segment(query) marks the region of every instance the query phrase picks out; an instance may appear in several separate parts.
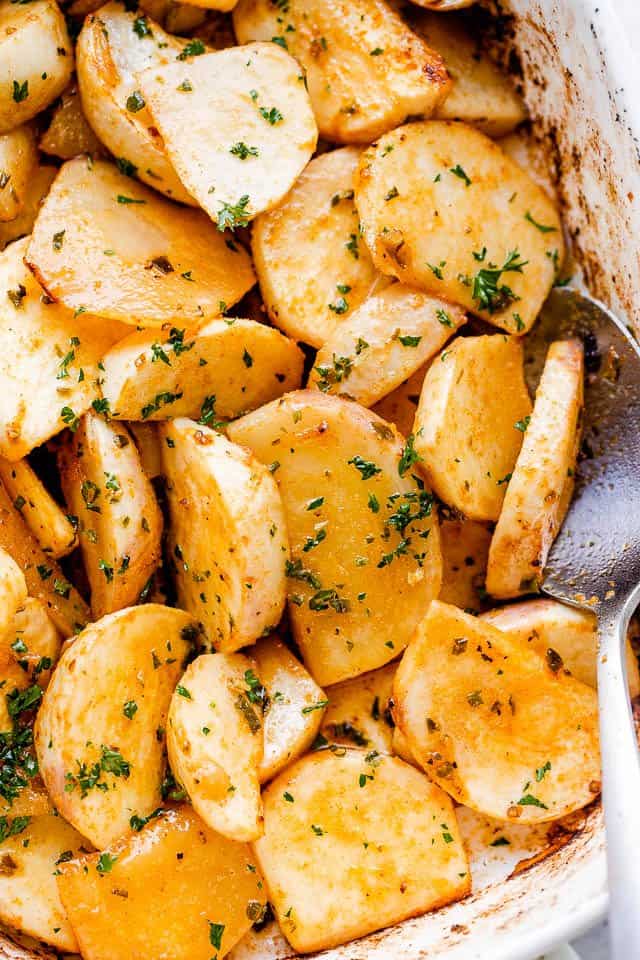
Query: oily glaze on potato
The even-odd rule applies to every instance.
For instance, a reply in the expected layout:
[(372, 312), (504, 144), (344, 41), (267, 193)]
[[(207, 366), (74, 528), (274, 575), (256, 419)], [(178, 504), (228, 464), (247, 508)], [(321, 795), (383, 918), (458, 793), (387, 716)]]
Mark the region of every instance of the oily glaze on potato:
[(479, 612), (486, 604), (486, 593), (484, 588), (489, 548), (491, 540), (491, 532), (488, 526), (472, 520), (442, 519), (440, 523), (441, 543), (443, 562), (443, 576), (439, 599), (445, 603), (452, 604), (469, 612)]
[(398, 663), (391, 663), (381, 668), (328, 687), (326, 693), (328, 704), (322, 726), (322, 734), (329, 742), (377, 750), (382, 753), (391, 753), (394, 727), (389, 704), (392, 693), (393, 680)]
[(0, 478), (8, 494), (38, 541), (43, 550), (51, 556), (57, 558), (67, 555), (77, 544), (76, 530), (57, 502), (53, 498), (26, 459), (12, 463), (0, 457)]
[(32, 126), (24, 125), (0, 136), (0, 221), (10, 221), (15, 219), (24, 207), (29, 187), (29, 183), (38, 165), (38, 153), (35, 140), (35, 132)]

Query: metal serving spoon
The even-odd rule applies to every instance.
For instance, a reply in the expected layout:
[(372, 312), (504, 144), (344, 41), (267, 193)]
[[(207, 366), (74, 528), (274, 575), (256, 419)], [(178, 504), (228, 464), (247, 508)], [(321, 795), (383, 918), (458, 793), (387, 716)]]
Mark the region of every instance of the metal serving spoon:
[(529, 363), (527, 371), (536, 383), (549, 341), (574, 336), (583, 339), (586, 371), (584, 437), (573, 502), (545, 567), (542, 591), (571, 605), (593, 610), (597, 614), (599, 639), (598, 684), (603, 787), (610, 902), (609, 915), (612, 960), (640, 959), (640, 760), (628, 692), (624, 650), (628, 623), (640, 600), (640, 348), (627, 328), (600, 303), (571, 289), (553, 289), (527, 345)]

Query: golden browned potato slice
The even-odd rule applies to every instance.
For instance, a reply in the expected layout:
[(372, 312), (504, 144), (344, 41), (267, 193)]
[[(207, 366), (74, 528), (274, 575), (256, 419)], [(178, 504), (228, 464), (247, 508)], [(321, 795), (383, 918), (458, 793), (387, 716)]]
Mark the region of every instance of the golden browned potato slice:
[(161, 441), (156, 424), (149, 422), (131, 422), (127, 426), (134, 439), (140, 458), (143, 470), (147, 477), (152, 480), (162, 475), (164, 469), (162, 459)]
[(542, 657), (522, 641), (450, 605), (435, 601), (420, 625), (398, 669), (394, 683), (394, 717), (416, 758), (432, 778), (458, 801), (492, 817), (530, 822), (556, 819), (591, 802), (600, 791), (596, 692), (561, 669), (561, 661), (555, 656)]
[(391, 753), (394, 726), (389, 705), (397, 663), (391, 663), (379, 669), (329, 687), (326, 691), (328, 706), (322, 723), (322, 734), (330, 742), (373, 749), (383, 753)]
[(387, 424), (357, 404), (316, 391), (298, 391), (265, 406), (228, 426), (230, 439), (250, 447), (275, 475), (282, 495), (291, 547), (291, 561), (286, 564), (292, 628), (308, 669), (322, 687), (384, 665), (400, 653), (440, 587), (441, 563), (437, 519), (432, 513), (433, 497), (414, 472), (415, 452), (411, 441), (406, 442)]
[(463, 897), (471, 887), (466, 853), (458, 829), (453, 805), (446, 794), (417, 770), (398, 759), (372, 751), (348, 750), (338, 753), (327, 750), (304, 757), (281, 774), (264, 792), (266, 834), (253, 845), (281, 928), (294, 949), (305, 952), (331, 947)]
[(24, 125), (0, 136), (0, 221), (12, 221), (20, 214), (24, 207), (33, 175), (38, 165), (38, 153), (36, 145), (34, 129), (29, 125)]
[(77, 312), (90, 312), (104, 318), (138, 326), (161, 326), (168, 323), (185, 325), (217, 315), (233, 304), (255, 283), (249, 257), (241, 246), (232, 241), (230, 246), (204, 213), (176, 206), (120, 172), (114, 164), (77, 158), (64, 164), (39, 212), (25, 259), (51, 297)]
[(0, 548), (0, 638), (5, 636), (12, 628), (16, 614), (27, 599), (27, 585), (23, 572), (10, 554), (5, 550)]
[(524, 333), (531, 328), (554, 280), (557, 264), (563, 263), (564, 245), (558, 212), (546, 193), (489, 138), (466, 124), (439, 121), (408, 124), (383, 137), (362, 155), (356, 187), (356, 200), (366, 241), (378, 269), (403, 281), (461, 305), (511, 333)]
[(547, 193), (553, 202), (557, 204), (557, 180), (554, 176), (549, 152), (545, 147), (543, 141), (535, 138), (535, 131), (524, 128), (499, 139), (499, 146), (519, 167), (528, 172), (529, 176)]
[(348, 147), (317, 156), (305, 169), (285, 200), (274, 210), (257, 218), (253, 227), (252, 249), (263, 298), (272, 321), (290, 336), (319, 348), (330, 335), (338, 320), (359, 306), (368, 295), (376, 279), (376, 273), (367, 249), (360, 237), (358, 216), (353, 200), (354, 177), (360, 154), (358, 148)]
[(338, 321), (333, 331), (318, 352), (308, 384), (323, 391), (346, 396), (366, 406), (370, 406), (397, 387), (435, 355), (466, 319), (462, 309), (400, 284), (393, 284), (372, 295), (347, 317)]
[(53, 498), (26, 459), (12, 463), (0, 457), (0, 478), (15, 507), (20, 513), (45, 552), (51, 556), (57, 558), (67, 555), (77, 544), (76, 530), (57, 502)]
[(265, 903), (263, 885), (248, 846), (227, 839), (211, 831), (187, 805), (169, 810), (150, 822), (138, 833), (121, 838), (106, 851), (61, 864), (58, 882), (61, 897), (85, 960), (131, 960), (132, 956), (159, 957), (165, 955), (175, 960), (210, 960), (214, 957), (222, 958), (262, 914)]
[(174, 328), (158, 331), (136, 331), (115, 345), (105, 356), (102, 386), (103, 396), (108, 399), (112, 416), (128, 420), (150, 420), (186, 416), (197, 419), (215, 408), (215, 417), (230, 418), (236, 417), (300, 386), (303, 366), (303, 353), (295, 343), (271, 327), (246, 319), (215, 319), (198, 328), (186, 330)]
[(443, 562), (443, 578), (439, 598), (443, 602), (452, 604), (470, 612), (479, 612), (486, 604), (486, 595), (484, 587), (491, 533), (487, 526), (472, 520), (445, 519), (440, 522), (441, 543)]
[(171, 696), (190, 649), (190, 640), (197, 635), (197, 624), (186, 612), (150, 603), (114, 613), (89, 626), (65, 649), (47, 689), (36, 720), (35, 741), (41, 775), (59, 813), (100, 849), (127, 831), (132, 817), (146, 817), (160, 804), (163, 763), (163, 745), (157, 729), (165, 727)]
[(207, 426), (182, 418), (165, 425), (162, 430), (164, 463), (171, 523), (170, 544), (180, 604), (202, 622), (209, 641), (216, 649), (229, 652), (250, 644), (277, 625), (283, 612), (286, 591), (285, 568), (289, 554), (284, 512), (277, 486), (269, 471), (247, 450), (241, 448)]
[(49, 126), (38, 142), (41, 151), (67, 161), (80, 154), (94, 155), (103, 152), (101, 144), (89, 125), (82, 108), (77, 86), (73, 83), (62, 94), (59, 105), (54, 109)]
[(488, 593), (497, 598), (512, 598), (535, 589), (541, 578), (548, 553), (564, 519), (573, 492), (575, 467), (580, 437), (580, 421), (583, 403), (584, 358), (582, 344), (576, 340), (551, 343), (537, 392), (532, 416), (523, 423), (525, 430), (522, 448), (508, 485), (501, 513), (492, 540), (489, 554), (486, 586)]
[[(83, 110), (91, 127), (116, 158), (121, 170), (131, 176), (137, 176), (148, 185), (178, 201), (194, 205), (195, 201), (184, 187), (166, 154), (161, 135), (155, 126), (140, 90), (138, 79), (139, 73), (150, 67), (157, 67), (175, 60), (189, 43), (170, 35), (138, 9), (131, 10), (116, 2), (110, 2), (101, 7), (99, 12), (87, 17), (77, 41), (77, 65), (79, 89)], [(204, 49), (202, 43), (196, 49)]]
[(524, 378), (522, 342), (515, 338), (494, 335), (459, 339), (432, 364), (425, 378), (415, 422), (416, 449), (422, 458), (424, 468), (438, 496), (470, 518), (481, 521), (497, 521), (507, 486), (520, 450), (532, 407)]
[(406, 737), (399, 727), (395, 726), (392, 733), (391, 744), (393, 754), (413, 765), (418, 767), (420, 766), (412, 753)]
[(266, 691), (266, 699), (264, 703), (264, 750), (258, 773), (261, 783), (270, 780), (290, 762), (305, 752), (313, 742), (320, 727), (326, 705), (326, 695), (309, 674), (278, 637), (272, 636), (260, 640), (250, 652), (255, 661), (257, 674)]
[(381, 0), (343, 0), (328, 4), (322, 0), (297, 0), (285, 9), (267, 0), (240, 0), (233, 12), (235, 30), (240, 43), (256, 40), (270, 41), (274, 38), (300, 61), (305, 71), (309, 92), (321, 135), (330, 141), (367, 143), (404, 121), (408, 115), (430, 115), (446, 96), (450, 83), (442, 58), (406, 26), (399, 15)]
[(274, 43), (256, 43), (206, 54), (146, 70), (139, 78), (140, 89), (163, 140), (165, 149), (186, 188), (222, 230), (228, 225), (244, 225), (259, 213), (272, 208), (285, 196), (313, 154), (317, 141), (317, 129), (304, 77), (296, 60)]
[(402, 435), (407, 436), (413, 432), (415, 417), (425, 376), (431, 363), (427, 363), (416, 371), (402, 384), (372, 407), (373, 412), (394, 425)]
[(29, 180), (22, 210), (14, 220), (7, 222), (0, 222), (0, 251), (4, 250), (8, 244), (30, 233), (34, 223), (42, 201), (57, 173), (57, 168), (49, 166), (38, 166)]
[(0, 133), (5, 133), (29, 120), (51, 103), (67, 87), (73, 68), (73, 47), (68, 34), (64, 17), (55, 0), (39, 0), (23, 5), (4, 0), (0, 5), (0, 124)]
[[(4, 692), (15, 689), (23, 690), (35, 683), (42, 688), (46, 687), (49, 680), (51, 670), (57, 661), (60, 652), (61, 638), (53, 622), (48, 616), (45, 605), (39, 600), (28, 597), (19, 606), (8, 629), (4, 634), (0, 643), (0, 675), (5, 682)], [(8, 729), (11, 724), (6, 722), (6, 715), (4, 724), (0, 725), (0, 729)]]
[(91, 412), (83, 418), (78, 429), (62, 452), (60, 459), (62, 488), (71, 513), (79, 518), (79, 536), (85, 567), (91, 590), (91, 608), (95, 619), (136, 603), (141, 593), (159, 562), (161, 553), (162, 516), (150, 481), (144, 473), (136, 445), (124, 425), (107, 422)]
[(186, 789), (195, 810), (208, 826), (230, 839), (245, 842), (256, 839), (264, 832), (258, 769), (262, 761), (264, 740), (262, 709), (266, 694), (252, 660), (239, 653), (203, 654), (188, 666), (173, 695), (168, 719), (167, 744), (170, 764), (177, 779)]

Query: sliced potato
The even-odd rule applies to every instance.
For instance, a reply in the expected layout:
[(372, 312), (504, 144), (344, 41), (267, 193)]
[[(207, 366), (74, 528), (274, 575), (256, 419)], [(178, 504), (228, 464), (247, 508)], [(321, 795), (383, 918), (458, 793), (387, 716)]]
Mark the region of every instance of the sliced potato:
[(291, 548), (291, 561), (286, 566), (289, 588), (289, 609), (294, 635), (311, 675), (322, 687), (382, 666), (400, 653), (440, 587), (441, 565), (437, 519), (432, 513), (433, 498), (420, 479), (412, 474), (413, 450), (389, 425), (355, 403), (314, 391), (294, 392), (229, 425), (229, 438), (251, 448), (262, 462), (270, 465), (282, 493)]
[(24, 125), (0, 136), (0, 221), (10, 221), (15, 219), (23, 210), (29, 190), (29, 185), (38, 164), (38, 153), (35, 140), (35, 132), (31, 126)]
[(460, 898), (470, 890), (470, 876), (466, 853), (458, 830), (454, 808), (447, 795), (414, 768), (395, 758), (353, 749), (338, 753), (326, 750), (303, 758), (285, 771), (264, 790), (265, 835), (253, 844), (280, 926), (294, 949), (304, 952), (331, 947)]
[(393, 284), (372, 295), (346, 318), (339, 321), (317, 354), (309, 384), (323, 391), (346, 396), (366, 406), (370, 406), (397, 387), (435, 355), (466, 319), (464, 310), (400, 284)]
[(41, 151), (67, 161), (80, 154), (96, 155), (103, 152), (102, 145), (89, 125), (82, 108), (77, 86), (73, 84), (66, 89), (61, 96), (59, 105), (54, 109), (49, 126), (38, 142)]
[(360, 306), (372, 288), (377, 275), (367, 249), (360, 237), (358, 216), (353, 200), (354, 177), (361, 152), (357, 148), (348, 147), (319, 155), (307, 166), (285, 200), (274, 210), (257, 218), (252, 232), (252, 251), (264, 301), (272, 321), (288, 335), (318, 347), (330, 336), (339, 318)]
[(28, 597), (19, 605), (11, 625), (0, 644), (0, 670), (3, 678), (11, 677), (7, 686), (24, 689), (36, 682), (42, 689), (47, 685), (51, 670), (60, 655), (61, 638), (42, 601)]
[(392, 736), (392, 750), (393, 754), (413, 765), (419, 767), (420, 765), (415, 758), (411, 750), (407, 739), (399, 727), (394, 726)]
[(415, 417), (425, 376), (430, 364), (428, 363), (416, 371), (402, 384), (375, 404), (372, 408), (373, 412), (385, 420), (395, 425), (398, 430), (402, 435), (407, 436), (413, 432)]
[(532, 408), (524, 377), (524, 362), (522, 342), (512, 337), (494, 335), (459, 339), (432, 364), (425, 378), (415, 422), (416, 448), (423, 460), (423, 466), (438, 496), (448, 504), (472, 519), (483, 521), (496, 521), (500, 513), (507, 485), (522, 445), (524, 433)]
[(439, 598), (443, 602), (451, 604), (471, 612), (479, 612), (486, 604), (484, 587), (491, 533), (487, 526), (471, 520), (446, 519), (441, 521), (440, 527), (443, 564), (443, 578)]
[(551, 343), (536, 395), (533, 412), (526, 424), (522, 448), (508, 485), (501, 513), (493, 536), (489, 553), (486, 585), (488, 593), (497, 598), (512, 598), (535, 589), (540, 581), (549, 551), (562, 523), (570, 501), (574, 484), (574, 473), (580, 438), (580, 424), (583, 402), (584, 358), (582, 344), (576, 340)]
[(7, 492), (45, 553), (57, 558), (67, 555), (78, 544), (75, 528), (58, 504), (53, 498), (26, 459), (12, 463), (0, 457), (0, 478)]
[(156, 424), (148, 422), (129, 423), (128, 428), (134, 439), (140, 458), (143, 470), (149, 480), (153, 480), (162, 475), (164, 469), (162, 460), (161, 441)]
[(519, 167), (528, 172), (529, 176), (545, 191), (554, 203), (558, 204), (557, 189), (557, 176), (554, 176), (550, 152), (545, 146), (543, 141), (535, 137), (535, 132), (524, 128), (499, 139), (499, 146)]
[(381, 668), (327, 688), (326, 695), (329, 702), (322, 725), (322, 734), (328, 740), (334, 743), (373, 749), (383, 753), (391, 753), (394, 725), (389, 704), (392, 692), (393, 679), (397, 668), (397, 663), (392, 663)]
[(21, 212), (15, 219), (9, 222), (0, 222), (0, 251), (4, 250), (8, 244), (30, 233), (34, 223), (42, 201), (46, 195), (57, 172), (56, 167), (40, 165), (35, 170), (27, 185), (27, 190)]
[(520, 334), (529, 331), (551, 287), (564, 256), (564, 243), (558, 213), (546, 193), (489, 138), (466, 124), (439, 121), (406, 124), (382, 138), (362, 155), (356, 187), (356, 200), (366, 242), (378, 269), (407, 283), (461, 305), (509, 332)]
[(179, 602), (202, 622), (209, 641), (216, 649), (229, 652), (250, 644), (277, 625), (283, 612), (286, 591), (285, 568), (289, 553), (284, 513), (277, 486), (268, 470), (251, 454), (208, 427), (181, 418), (163, 427), (163, 454), (171, 523), (170, 538)]
[(63, 14), (54, 0), (36, 0), (25, 5), (4, 0), (0, 5), (0, 123), (0, 133), (6, 133), (31, 119), (53, 101), (68, 84), (74, 65), (73, 50)]
[(177, 207), (118, 171), (114, 164), (77, 158), (64, 164), (39, 212), (25, 259), (51, 297), (77, 312), (88, 310), (104, 318), (138, 326), (161, 326), (165, 323), (186, 324), (217, 315), (233, 304), (255, 283), (249, 257), (241, 246), (231, 242), (231, 248), (203, 212)]
[(131, 956), (169, 957), (173, 960), (209, 960), (216, 955), (220, 960), (260, 916), (265, 904), (263, 886), (249, 848), (216, 834), (205, 825), (188, 806), (183, 805), (152, 820), (138, 833), (121, 838), (102, 854), (97, 853), (61, 864), (58, 882), (61, 897), (85, 960), (130, 960)]
[(264, 701), (264, 688), (256, 675), (254, 662), (242, 654), (203, 654), (188, 666), (173, 695), (168, 719), (167, 742), (170, 764), (177, 779), (186, 789), (195, 810), (208, 826), (230, 839), (245, 842), (256, 839), (264, 832), (258, 769), (262, 761), (264, 738), (261, 705)]
[(172, 694), (190, 649), (190, 641), (197, 633), (197, 625), (186, 612), (154, 604), (148, 604), (116, 612), (89, 626), (65, 649), (47, 689), (36, 719), (35, 740), (40, 772), (58, 812), (97, 847), (102, 849), (128, 830), (131, 816), (145, 817), (160, 805), (164, 749), (157, 729), (164, 728)]
[(196, 329), (183, 330), (137, 331), (117, 343), (105, 356), (102, 387), (103, 396), (108, 399), (113, 417), (129, 420), (150, 420), (186, 416), (197, 419), (202, 415), (203, 403), (207, 409), (214, 403), (216, 417), (234, 418), (267, 402), (300, 385), (304, 358), (296, 344), (271, 327), (244, 319), (215, 319)]
[(255, 40), (271, 41), (275, 37), (299, 60), (305, 71), (309, 93), (321, 135), (330, 141), (367, 143), (404, 121), (408, 115), (430, 115), (448, 93), (450, 83), (442, 58), (406, 26), (399, 15), (381, 0), (344, 0), (329, 4), (319, 0), (297, 0), (284, 9), (267, 0), (240, 0), (233, 12), (234, 27), (240, 44)]
[(535, 822), (556, 819), (591, 802), (600, 791), (597, 705), (596, 692), (561, 669), (556, 657), (542, 657), (524, 642), (450, 605), (435, 601), (420, 625), (398, 669), (394, 683), (394, 718), (409, 743), (409, 748), (432, 779), (459, 802), (495, 818)]
[(27, 599), (27, 586), (24, 574), (11, 555), (5, 550), (0, 547), (0, 637), (7, 635), (12, 628), (16, 614)]

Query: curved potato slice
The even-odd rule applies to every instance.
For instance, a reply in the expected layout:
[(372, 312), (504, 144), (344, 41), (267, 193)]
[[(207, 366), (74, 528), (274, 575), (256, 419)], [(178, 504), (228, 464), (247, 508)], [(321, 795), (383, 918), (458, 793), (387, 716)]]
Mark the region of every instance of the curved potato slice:
[(366, 298), (376, 279), (376, 272), (366, 247), (360, 238), (358, 216), (353, 200), (354, 177), (361, 152), (357, 148), (348, 147), (323, 154), (313, 159), (302, 173), (283, 202), (275, 209), (257, 218), (253, 227), (252, 250), (261, 290), (270, 317), (275, 324), (291, 337), (319, 347), (332, 332), (339, 317), (358, 307)]
[(4, 637), (12, 629), (15, 617), (18, 611), (24, 604), (27, 598), (27, 586), (23, 572), (10, 554), (0, 547), (0, 638)]
[(499, 517), (508, 481), (516, 463), (532, 407), (524, 378), (524, 362), (522, 342), (515, 338), (494, 335), (459, 339), (432, 364), (425, 378), (415, 422), (416, 448), (424, 461), (423, 465), (438, 497), (470, 518), (481, 521), (496, 521)]
[(0, 136), (0, 221), (10, 221), (15, 219), (23, 209), (31, 180), (38, 164), (38, 153), (36, 145), (34, 129), (27, 124)]
[(80, 154), (96, 155), (104, 152), (100, 142), (89, 125), (83, 110), (76, 84), (72, 84), (63, 92), (59, 104), (53, 111), (50, 124), (38, 143), (41, 151), (67, 161)]
[(523, 444), (510, 480), (489, 552), (486, 586), (488, 593), (497, 598), (512, 598), (536, 589), (542, 575), (548, 553), (564, 519), (573, 492), (575, 467), (580, 439), (580, 424), (583, 400), (584, 360), (582, 343), (573, 341), (555, 341), (549, 348), (530, 419), (526, 423)]
[(443, 560), (443, 578), (439, 598), (443, 602), (454, 605), (469, 612), (479, 612), (486, 604), (485, 580), (489, 548), (491, 540), (491, 531), (487, 526), (471, 520), (444, 519), (440, 521), (441, 544)]
[(466, 124), (439, 121), (406, 124), (382, 138), (362, 155), (356, 186), (356, 200), (366, 241), (377, 268), (425, 291), (461, 305), (511, 333), (525, 333), (531, 328), (551, 287), (564, 256), (564, 243), (558, 213), (546, 193), (489, 138)]
[(197, 630), (196, 622), (185, 612), (152, 603), (116, 612), (87, 627), (64, 651), (47, 689), (36, 720), (35, 741), (40, 771), (50, 796), (60, 814), (96, 846), (102, 849), (128, 830), (131, 816), (146, 817), (160, 805), (164, 747), (156, 732), (165, 725), (170, 699)]
[[(304, 357), (298, 346), (275, 329), (251, 320), (239, 319), (215, 319), (198, 328), (187, 330), (137, 331), (120, 341), (104, 356), (102, 394), (108, 400), (112, 417), (129, 420), (152, 420), (183, 416), (198, 418), (203, 414), (203, 404), (210, 410), (215, 403), (215, 417), (234, 418), (300, 386)], [(166, 395), (166, 403), (156, 400)]]
[(76, 530), (57, 502), (53, 498), (26, 459), (11, 463), (0, 456), (0, 478), (8, 494), (45, 552), (57, 559), (71, 552), (77, 544)]
[(517, 131), (499, 139), (498, 143), (500, 147), (519, 167), (528, 172), (529, 176), (546, 192), (554, 204), (558, 205), (557, 188), (557, 178), (553, 173), (551, 157), (546, 149), (542, 140), (536, 138), (532, 131), (523, 128)]
[(389, 425), (355, 403), (314, 391), (294, 392), (229, 425), (228, 432), (231, 440), (248, 446), (275, 474), (283, 499), (292, 557), (286, 567), (293, 632), (310, 673), (322, 687), (384, 665), (403, 650), (440, 586), (441, 564), (437, 519), (432, 513), (433, 497), (411, 470), (416, 457), (410, 440), (404, 448), (402, 439)]
[(296, 951), (308, 952), (331, 947), (463, 897), (471, 889), (468, 863), (450, 798), (418, 770), (395, 758), (353, 749), (338, 753), (327, 750), (308, 755), (286, 770), (264, 790), (265, 834), (253, 845), (282, 931)]
[(208, 427), (181, 418), (163, 426), (163, 455), (171, 521), (170, 538), (179, 602), (202, 622), (210, 643), (217, 649), (229, 652), (252, 643), (279, 623), (285, 603), (285, 564), (289, 555), (284, 512), (276, 484), (269, 472), (251, 454)]
[(464, 310), (400, 284), (394, 284), (370, 296), (348, 317), (339, 321), (317, 354), (309, 384), (323, 391), (346, 396), (366, 406), (370, 406), (397, 387), (439, 351), (466, 319)]
[(0, 7), (0, 133), (5, 133), (28, 121), (52, 102), (68, 84), (74, 65), (73, 50), (63, 14), (54, 0), (36, 0), (26, 5), (3, 2)]
[(108, 319), (139, 326), (161, 326), (165, 323), (188, 324), (220, 314), (227, 306), (232, 306), (255, 282), (248, 254), (237, 243), (228, 248), (222, 235), (202, 212), (178, 207), (118, 171), (114, 164), (77, 158), (64, 164), (39, 212), (25, 259), (51, 297), (77, 312), (87, 311)]
[(447, 94), (450, 82), (441, 57), (408, 29), (398, 14), (380, 0), (341, 0), (328, 4), (322, 0), (299, 0), (287, 5), (286, 11), (268, 0), (240, 0), (232, 14), (238, 42), (278, 39), (302, 64), (321, 136), (331, 141), (367, 143), (404, 121), (408, 115), (430, 115)]
[(39, 165), (28, 182), (22, 210), (14, 220), (6, 222), (0, 222), (0, 251), (4, 250), (8, 244), (30, 233), (34, 223), (41, 204), (49, 189), (57, 173), (57, 168), (50, 166)]
[(430, 364), (429, 362), (416, 371), (403, 383), (373, 406), (372, 411), (383, 419), (395, 425), (399, 432), (406, 437), (413, 432), (415, 417), (425, 376)]
[(95, 619), (136, 603), (142, 591), (158, 564), (161, 554), (162, 516), (150, 481), (144, 473), (137, 449), (125, 426), (109, 423), (90, 412), (82, 420), (78, 429), (60, 455), (61, 479), (62, 488), (71, 513), (79, 518), (79, 539), (91, 592), (91, 608)]
[(389, 703), (392, 693), (393, 680), (398, 664), (394, 662), (381, 668), (329, 687), (326, 691), (328, 706), (323, 720), (322, 734), (330, 742), (376, 750), (383, 753), (391, 753), (394, 726)]
[(274, 43), (257, 43), (201, 55), (195, 58), (148, 69), (138, 77), (140, 89), (163, 139), (165, 148), (181, 179), (191, 194), (222, 230), (232, 217), (246, 226), (247, 220), (277, 204), (286, 194), (313, 154), (317, 141), (317, 129), (303, 75), (296, 60)]
[(263, 821), (258, 768), (262, 761), (264, 737), (261, 705), (264, 701), (264, 688), (256, 675), (254, 662), (242, 654), (203, 654), (187, 667), (172, 697), (168, 720), (167, 743), (170, 765), (177, 779), (186, 789), (195, 810), (208, 826), (224, 836), (240, 842), (254, 840), (262, 834)]
[(11, 625), (0, 644), (0, 669), (3, 679), (9, 679), (7, 687), (25, 689), (35, 682), (42, 688), (46, 687), (51, 671), (58, 659), (61, 646), (61, 637), (53, 622), (48, 615), (45, 605), (39, 600), (28, 597), (20, 604)]
[(556, 657), (543, 658), (519, 639), (449, 605), (435, 601), (418, 629), (398, 669), (394, 683), (394, 716), (412, 752), (430, 777), (459, 802), (495, 818), (532, 822), (556, 819), (591, 802), (600, 791), (596, 692), (560, 669)]

